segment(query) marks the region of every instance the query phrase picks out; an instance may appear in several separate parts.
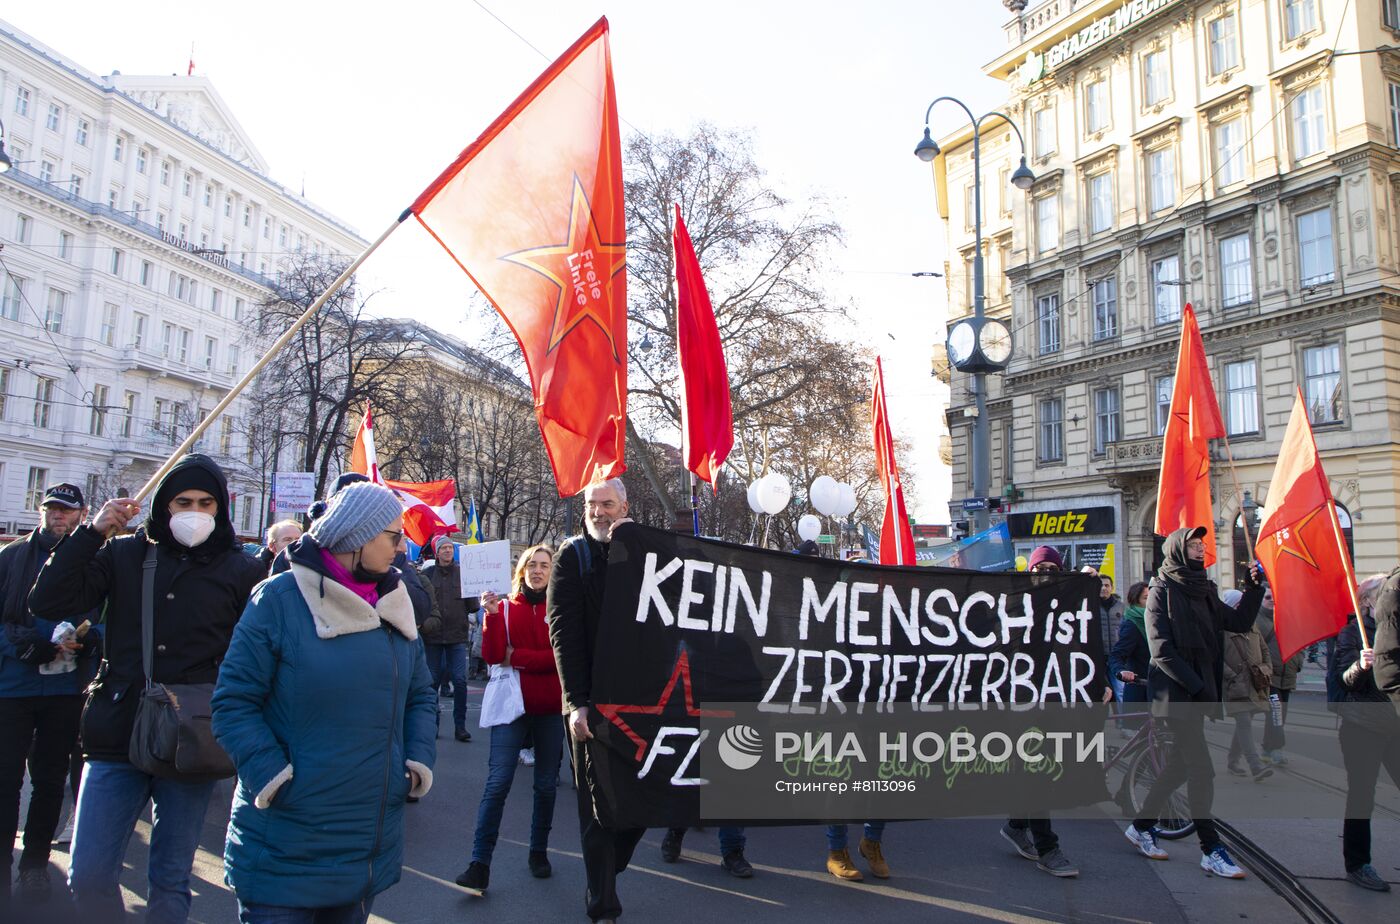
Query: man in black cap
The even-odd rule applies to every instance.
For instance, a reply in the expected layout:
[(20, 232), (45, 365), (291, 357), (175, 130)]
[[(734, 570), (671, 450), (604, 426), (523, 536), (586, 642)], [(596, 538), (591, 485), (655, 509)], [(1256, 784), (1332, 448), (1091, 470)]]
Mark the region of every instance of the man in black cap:
[(112, 537), (140, 512), (141, 506), (129, 497), (107, 501), (90, 526), (81, 526), (58, 545), (38, 576), (28, 602), (36, 616), (57, 621), (105, 604), (105, 662), (89, 691), (81, 722), (86, 765), (79, 794), (79, 813), (70, 856), (69, 884), (82, 921), (120, 920), (123, 908), (119, 880), (132, 830), (148, 800), (155, 802), (148, 866), (147, 920), (180, 924), (188, 918), (191, 900), (190, 872), (215, 782), (151, 776), (128, 762), (128, 752), (144, 677), (142, 649), (145, 562), (154, 562), (154, 592), (150, 601), (153, 631), (152, 680), (169, 685), (214, 683), (234, 629), (253, 588), (266, 576), (262, 565), (240, 547), (229, 515), (229, 496), (223, 471), (208, 456), (186, 454), (158, 484), (146, 522), (132, 535)]
[(63, 482), (45, 489), (38, 528), (0, 550), (0, 843), (5, 847), (6, 871), (0, 886), (0, 911), (10, 896), (11, 849), (18, 826), (18, 805), (27, 757), (32, 794), (24, 829), (24, 849), (19, 865), (17, 901), (29, 906), (46, 902), (52, 892), (48, 869), (50, 846), (60, 819), (64, 785), (77, 741), (83, 687), (91, 677), (98, 641), (97, 632), (85, 632), (82, 638), (53, 641), (58, 622), (36, 618), (28, 607), (28, 596), (38, 572), (56, 544), (82, 522), (88, 512), (80, 488)]

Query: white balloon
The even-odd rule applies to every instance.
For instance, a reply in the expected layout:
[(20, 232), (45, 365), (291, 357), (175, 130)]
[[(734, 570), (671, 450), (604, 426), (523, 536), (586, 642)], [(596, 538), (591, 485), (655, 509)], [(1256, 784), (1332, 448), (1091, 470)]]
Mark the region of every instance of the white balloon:
[(857, 500), (853, 487), (847, 483), (840, 483), (838, 487), (840, 498), (839, 502), (835, 515), (839, 517), (846, 517), (854, 512), (857, 506)]
[(798, 534), (803, 540), (814, 541), (821, 532), (821, 522), (818, 517), (808, 514), (801, 517), (798, 522), (797, 529)]
[(758, 489), (762, 479), (760, 479), (747, 486), (747, 502), (752, 512), (759, 513), (763, 513), (763, 507), (758, 498)]
[(758, 482), (757, 497), (764, 512), (770, 515), (775, 515), (785, 509), (791, 498), (791, 485), (786, 477), (776, 472), (771, 472)]
[(823, 475), (818, 477), (812, 482), (809, 495), (812, 506), (823, 516), (833, 515), (836, 511), (840, 497), (838, 484), (831, 476)]

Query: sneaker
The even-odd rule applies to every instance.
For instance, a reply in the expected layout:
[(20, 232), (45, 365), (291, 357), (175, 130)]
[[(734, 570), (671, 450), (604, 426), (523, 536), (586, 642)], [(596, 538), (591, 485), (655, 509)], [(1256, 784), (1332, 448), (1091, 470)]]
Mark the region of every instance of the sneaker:
[(528, 866), (533, 877), (543, 879), (552, 876), (552, 867), (545, 851), (532, 851), (528, 854)]
[(536, 765), (534, 750), (532, 749), (522, 749), (519, 755), (519, 763), (527, 767)]
[(752, 877), (754, 873), (753, 866), (746, 860), (742, 848), (725, 853), (720, 862), (720, 867), (736, 878), (747, 879)]
[(1054, 876), (1062, 878), (1070, 878), (1079, 876), (1079, 869), (1068, 860), (1057, 846), (1037, 859), (1037, 868)]
[(1248, 775), (1248, 772), (1241, 766), (1233, 763), (1228, 765), (1228, 772), (1233, 775), (1242, 777)]
[(1015, 828), (1008, 824), (1004, 824), (1000, 831), (1001, 836), (1013, 846), (1020, 856), (1026, 859), (1035, 861), (1040, 859), (1028, 829), (1024, 828)]
[(48, 903), (52, 893), (52, 884), (47, 867), (19, 870), (15, 893), (15, 898), (18, 903), (34, 905)]
[(66, 823), (62, 829), (55, 837), (53, 841), (53, 845), (70, 845), (73, 839), (76, 817), (76, 810), (70, 814)]
[(685, 833), (685, 828), (672, 828), (667, 830), (661, 845), (661, 857), (665, 863), (676, 863), (680, 857), (682, 843)]
[(1381, 892), (1388, 892), (1391, 888), (1390, 884), (1379, 876), (1375, 868), (1368, 863), (1358, 868), (1347, 872), (1346, 876), (1347, 880), (1365, 889)]
[(1142, 855), (1150, 859), (1159, 860), (1167, 860), (1170, 856), (1157, 842), (1157, 832), (1155, 827), (1141, 832), (1135, 826), (1131, 825), (1125, 830), (1125, 836), (1137, 849)]
[(860, 871), (855, 867), (851, 859), (847, 848), (829, 851), (826, 866), (829, 873), (841, 880), (856, 882), (861, 882), (864, 878)]
[(1269, 758), (1272, 764), (1279, 767), (1286, 766), (1289, 764), (1289, 759), (1280, 750), (1276, 750), (1269, 753)]
[(460, 729), (455, 732), (455, 739), (459, 742), (470, 742), (472, 739), (471, 733), (464, 729)]
[(1231, 857), (1222, 845), (1217, 845), (1208, 853), (1202, 854), (1201, 868), (1208, 875), (1215, 875), (1223, 878), (1238, 879), (1246, 879), (1246, 874), (1241, 868), (1234, 864)]
[(1274, 771), (1266, 766), (1261, 766), (1257, 769), (1253, 770), (1252, 774), (1254, 782), (1260, 782), (1272, 776)]
[(472, 861), (466, 871), (458, 876), (455, 881), (457, 885), (469, 892), (480, 896), (488, 888), (490, 875), (489, 866), (476, 861)]
[(858, 852), (867, 861), (871, 872), (876, 878), (885, 879), (890, 878), (890, 868), (882, 854), (881, 841), (872, 841), (862, 837), (858, 846)]

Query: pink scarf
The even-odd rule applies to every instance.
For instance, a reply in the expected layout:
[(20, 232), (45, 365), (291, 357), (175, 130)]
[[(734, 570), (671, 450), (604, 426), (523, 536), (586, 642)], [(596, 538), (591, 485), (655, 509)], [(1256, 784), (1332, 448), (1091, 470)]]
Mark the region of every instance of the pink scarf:
[(335, 581), (346, 587), (366, 601), (372, 607), (376, 607), (379, 597), (376, 584), (372, 582), (367, 583), (356, 581), (351, 572), (341, 565), (331, 552), (320, 548), (320, 556), (330, 575)]

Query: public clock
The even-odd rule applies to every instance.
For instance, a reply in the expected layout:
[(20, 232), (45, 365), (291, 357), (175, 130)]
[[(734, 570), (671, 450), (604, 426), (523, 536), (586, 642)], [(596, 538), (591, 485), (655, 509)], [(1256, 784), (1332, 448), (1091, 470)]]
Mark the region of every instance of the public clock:
[(950, 329), (947, 341), (947, 350), (949, 359), (955, 367), (961, 367), (972, 359), (977, 343), (976, 331), (972, 320), (966, 319), (957, 323)]
[(987, 319), (978, 332), (978, 345), (981, 352), (988, 362), (1000, 366), (1005, 365), (1011, 356), (1012, 350), (1011, 333), (1005, 324), (998, 320)]

